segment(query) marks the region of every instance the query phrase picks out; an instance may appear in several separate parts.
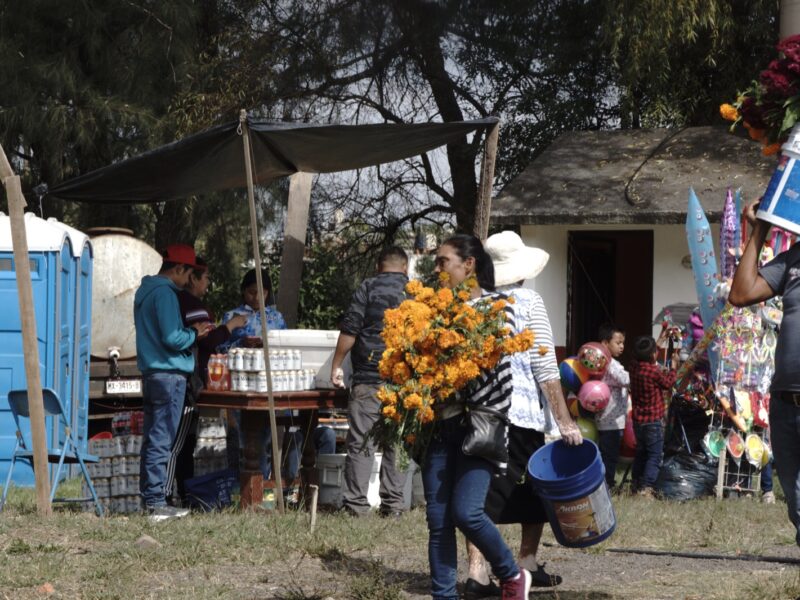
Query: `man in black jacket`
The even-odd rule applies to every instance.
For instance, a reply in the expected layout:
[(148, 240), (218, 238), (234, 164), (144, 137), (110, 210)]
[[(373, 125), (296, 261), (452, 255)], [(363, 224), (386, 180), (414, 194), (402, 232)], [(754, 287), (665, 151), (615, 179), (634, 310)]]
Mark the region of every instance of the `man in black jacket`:
[[(341, 365), (346, 355), (350, 352), (353, 370), (352, 385), (348, 407), (348, 434), (346, 442), (347, 452), (344, 475), (343, 508), (349, 513), (359, 516), (367, 515), (370, 509), (367, 494), (373, 461), (372, 455), (377, 449), (373, 441), (366, 438), (367, 434), (380, 417), (381, 404), (376, 395), (383, 383), (378, 372), (378, 363), (385, 348), (381, 334), (384, 324), (384, 312), (399, 305), (405, 298), (405, 287), (408, 281), (407, 273), (408, 261), (406, 253), (399, 247), (394, 246), (382, 250), (378, 260), (378, 274), (364, 281), (355, 293), (340, 326), (340, 333), (332, 362), (331, 381), (336, 387), (344, 387)], [(407, 474), (395, 468), (395, 453), (393, 448), (382, 448), (380, 480), (381, 515), (386, 516), (397, 516), (404, 510), (403, 493)]]

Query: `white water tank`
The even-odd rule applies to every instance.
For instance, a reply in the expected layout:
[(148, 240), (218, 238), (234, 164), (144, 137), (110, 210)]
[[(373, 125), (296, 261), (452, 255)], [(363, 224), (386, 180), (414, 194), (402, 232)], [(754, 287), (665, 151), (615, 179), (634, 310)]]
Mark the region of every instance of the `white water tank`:
[(110, 347), (119, 348), (119, 359), (136, 357), (136, 341), (133, 314), (134, 297), (143, 276), (157, 274), (162, 264), (162, 257), (157, 251), (143, 241), (136, 238), (127, 230), (106, 228), (90, 230), (94, 252), (94, 269), (92, 289), (92, 321), (91, 356), (103, 359), (108, 359)]

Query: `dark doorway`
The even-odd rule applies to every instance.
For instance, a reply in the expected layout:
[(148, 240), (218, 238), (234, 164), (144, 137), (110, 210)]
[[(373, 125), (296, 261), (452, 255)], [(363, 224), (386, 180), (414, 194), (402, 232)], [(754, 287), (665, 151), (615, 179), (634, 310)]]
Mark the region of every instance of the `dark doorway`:
[(626, 332), (626, 351), (621, 359), (624, 365), (629, 361), (631, 343), (637, 335), (652, 335), (653, 302), (652, 298), (653, 280), (653, 231), (588, 231), (584, 232), (568, 232), (568, 282), (567, 349), (568, 355), (574, 355), (582, 344), (596, 339), (598, 327), (604, 322), (614, 322)]

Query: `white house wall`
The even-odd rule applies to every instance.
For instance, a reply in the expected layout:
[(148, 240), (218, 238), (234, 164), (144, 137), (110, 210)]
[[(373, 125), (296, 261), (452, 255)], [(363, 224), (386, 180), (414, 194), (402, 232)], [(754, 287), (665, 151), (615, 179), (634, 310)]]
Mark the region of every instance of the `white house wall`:
[[(549, 314), (556, 346), (565, 346), (567, 338), (567, 258), (568, 231), (623, 231), (627, 230), (652, 231), (654, 244), (653, 303), (654, 316), (663, 306), (678, 302), (698, 302), (692, 271), (682, 266), (681, 261), (689, 252), (684, 225), (522, 225), (520, 235), (527, 245), (540, 247), (550, 254), (549, 262), (543, 272), (527, 285), (542, 296)], [(711, 224), (712, 232), (718, 248), (719, 224)], [(654, 337), (660, 332), (660, 326), (653, 326)]]

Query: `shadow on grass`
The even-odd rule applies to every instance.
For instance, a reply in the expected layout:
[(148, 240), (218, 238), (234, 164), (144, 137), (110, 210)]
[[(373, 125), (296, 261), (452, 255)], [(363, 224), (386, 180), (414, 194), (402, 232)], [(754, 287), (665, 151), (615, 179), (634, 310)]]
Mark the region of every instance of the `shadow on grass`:
[(617, 597), (603, 592), (569, 591), (548, 590), (533, 588), (529, 597), (538, 600), (607, 600)]
[[(421, 576), (419, 572), (412, 572), (395, 569), (387, 566), (380, 560), (347, 556), (339, 548), (323, 548), (313, 554), (322, 562), (326, 569), (335, 572), (347, 571), (351, 576), (376, 578), (376, 585), (384, 584), (400, 586), (406, 593), (412, 594), (425, 595), (429, 593), (430, 582), (428, 572)], [(615, 596), (602, 592), (573, 591), (554, 589), (532, 588), (531, 597), (540, 600), (610, 600)]]
[(336, 547), (327, 547), (313, 553), (323, 564), (328, 571), (340, 573), (344, 570), (352, 576), (361, 577), (371, 577), (377, 579), (376, 584), (384, 583), (388, 585), (395, 585), (400, 587), (408, 593), (425, 594), (429, 593), (429, 580), (427, 573), (421, 577), (419, 572), (405, 571), (388, 567), (379, 559), (372, 559), (349, 556)]

